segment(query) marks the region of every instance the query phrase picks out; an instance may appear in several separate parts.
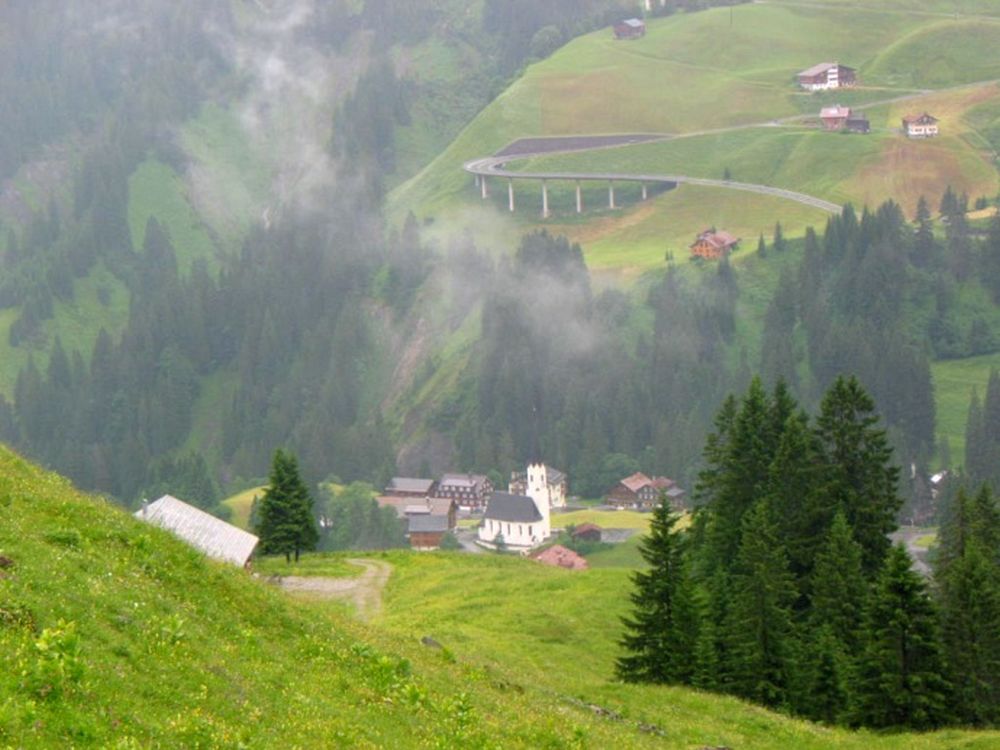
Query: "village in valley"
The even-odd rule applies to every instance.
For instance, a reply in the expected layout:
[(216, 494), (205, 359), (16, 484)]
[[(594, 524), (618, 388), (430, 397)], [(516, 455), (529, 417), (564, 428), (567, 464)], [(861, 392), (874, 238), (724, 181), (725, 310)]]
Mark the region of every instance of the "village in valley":
[[(588, 568), (584, 555), (557, 542), (562, 539), (568, 546), (621, 543), (641, 532), (632, 522), (627, 529), (615, 527), (617, 512), (650, 513), (662, 502), (678, 513), (686, 513), (686, 492), (669, 478), (636, 472), (618, 481), (600, 501), (583, 501), (569, 494), (569, 479), (565, 473), (544, 463), (529, 463), (524, 471), (511, 473), (506, 489), (497, 488), (486, 474), (446, 473), (437, 479), (394, 476), (374, 501), (379, 508), (391, 509), (403, 526), (408, 546), (415, 551), (426, 552), (447, 548), (473, 553), (500, 553), (531, 557), (542, 563), (575, 570)], [(138, 519), (170, 530), (208, 556), (243, 567), (250, 567), (258, 541), (256, 536), (168, 494), (153, 502), (145, 502), (135, 514)], [(582, 511), (589, 520), (580, 523), (564, 522)]]

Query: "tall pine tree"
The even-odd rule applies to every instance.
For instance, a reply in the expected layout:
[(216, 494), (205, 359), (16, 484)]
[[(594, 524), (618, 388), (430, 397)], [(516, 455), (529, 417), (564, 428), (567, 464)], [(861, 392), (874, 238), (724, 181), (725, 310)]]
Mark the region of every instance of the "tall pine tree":
[(261, 551), (265, 554), (284, 554), (288, 561), (293, 553), (297, 562), (301, 552), (315, 549), (319, 536), (317, 525), (313, 510), (313, 501), (307, 488), (300, 476), (297, 462), (293, 454), (277, 449), (274, 454), (268, 486), (258, 508), (258, 524), (256, 530), (261, 539)]

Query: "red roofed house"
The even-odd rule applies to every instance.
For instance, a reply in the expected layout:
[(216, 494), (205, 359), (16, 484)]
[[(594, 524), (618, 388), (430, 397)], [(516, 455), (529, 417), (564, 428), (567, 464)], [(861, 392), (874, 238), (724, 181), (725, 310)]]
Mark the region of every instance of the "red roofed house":
[(904, 117), (902, 121), (904, 134), (910, 138), (924, 138), (933, 137), (939, 135), (938, 119), (924, 112), (923, 114)]
[(644, 21), (636, 18), (631, 18), (614, 25), (614, 34), (616, 39), (623, 40), (642, 38), (646, 32), (646, 26)]
[(810, 91), (816, 91), (834, 89), (853, 86), (857, 83), (856, 69), (836, 63), (823, 62), (800, 72), (797, 76), (797, 81), (801, 88)]
[(580, 540), (594, 542), (600, 542), (602, 537), (602, 530), (600, 526), (592, 523), (585, 523), (575, 527), (571, 535), (574, 540)]
[(852, 116), (852, 110), (848, 107), (843, 107), (839, 105), (828, 107), (821, 108), (820, 116), (825, 130), (834, 131), (843, 130)]
[(699, 257), (711, 260), (717, 260), (729, 255), (741, 239), (723, 231), (718, 231), (712, 230), (706, 230), (699, 234), (696, 240), (690, 247), (692, 257)]
[(672, 507), (677, 509), (681, 508), (685, 494), (683, 490), (678, 487), (674, 481), (664, 477), (657, 477), (651, 478), (641, 472), (637, 472), (619, 482), (617, 486), (607, 495), (607, 503), (619, 509), (629, 508), (643, 510), (652, 510), (659, 502), (661, 493), (665, 493)]
[(534, 557), (538, 562), (555, 567), (560, 567), (572, 570), (586, 570), (589, 566), (585, 558), (573, 551), (560, 545), (554, 545), (539, 553)]

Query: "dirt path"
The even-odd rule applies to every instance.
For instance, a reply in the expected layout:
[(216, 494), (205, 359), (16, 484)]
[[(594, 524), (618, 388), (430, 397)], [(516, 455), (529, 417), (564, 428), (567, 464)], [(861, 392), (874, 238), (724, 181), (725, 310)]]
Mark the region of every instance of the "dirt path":
[(286, 591), (296, 594), (302, 594), (323, 599), (342, 599), (348, 601), (354, 605), (361, 619), (367, 621), (375, 617), (382, 611), (382, 592), (390, 577), (392, 570), (392, 566), (382, 560), (360, 559), (348, 559), (349, 563), (362, 567), (365, 571), (357, 577), (341, 578), (310, 576), (277, 576), (272, 581)]

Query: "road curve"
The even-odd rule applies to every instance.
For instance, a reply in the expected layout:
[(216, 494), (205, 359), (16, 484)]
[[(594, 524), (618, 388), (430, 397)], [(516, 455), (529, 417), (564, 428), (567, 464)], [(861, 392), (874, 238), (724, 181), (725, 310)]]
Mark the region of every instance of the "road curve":
[(842, 207), (831, 202), (807, 194), (765, 185), (724, 180), (693, 177), (675, 174), (642, 174), (609, 172), (593, 173), (553, 172), (519, 172), (506, 169), (506, 165), (511, 161), (534, 157), (573, 152), (578, 153), (594, 149), (573, 148), (564, 150), (552, 149), (541, 152), (519, 154), (515, 156), (493, 156), (476, 159), (465, 163), (462, 168), (467, 172), (482, 177), (500, 177), (508, 179), (626, 182), (656, 183), (673, 185), (687, 184), (737, 190), (772, 196), (793, 201), (834, 214), (840, 214)]

